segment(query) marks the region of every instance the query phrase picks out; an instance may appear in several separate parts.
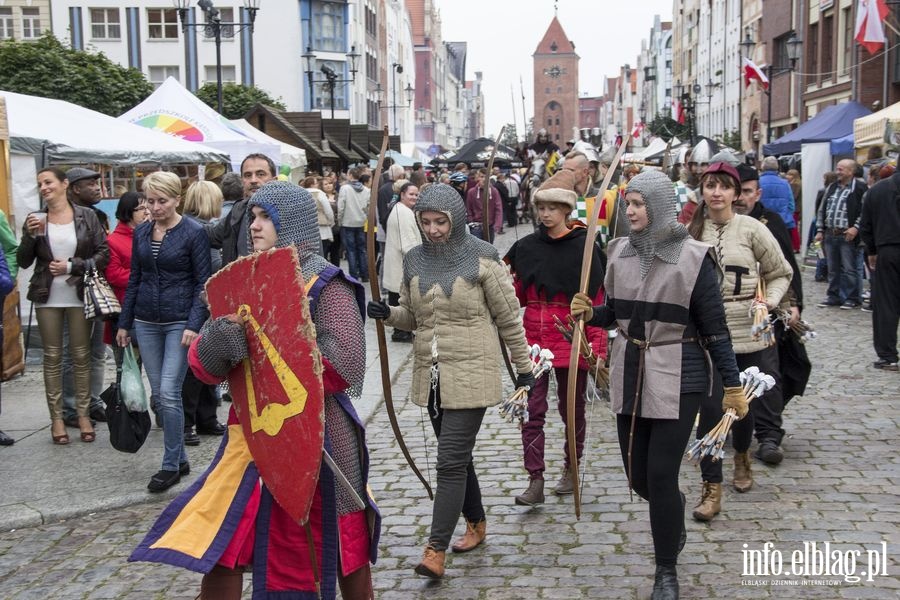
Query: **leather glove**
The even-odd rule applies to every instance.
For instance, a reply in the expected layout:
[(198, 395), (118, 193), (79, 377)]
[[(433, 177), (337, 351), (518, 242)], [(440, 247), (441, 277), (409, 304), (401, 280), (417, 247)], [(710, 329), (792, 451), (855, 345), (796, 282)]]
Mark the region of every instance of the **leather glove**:
[(738, 420), (746, 416), (749, 410), (749, 401), (746, 397), (742, 387), (725, 387), (722, 405), (723, 411), (731, 408), (735, 410)]
[(233, 322), (224, 317), (220, 317), (212, 320), (208, 320), (202, 329), (196, 347), (198, 357), (204, 369), (211, 375), (224, 378), (230, 372), (233, 367), (249, 356), (244, 326)]
[(593, 316), (593, 308), (591, 299), (585, 294), (578, 292), (573, 298), (570, 305), (570, 312), (575, 319), (582, 315), (585, 322), (590, 321)]
[(530, 391), (534, 386), (536, 381), (534, 375), (530, 372), (526, 373), (522, 373), (518, 374), (516, 381), (516, 388), (527, 387)]
[(391, 313), (390, 307), (383, 301), (369, 301), (367, 305), (367, 314), (369, 318), (379, 319), (381, 320), (389, 318)]

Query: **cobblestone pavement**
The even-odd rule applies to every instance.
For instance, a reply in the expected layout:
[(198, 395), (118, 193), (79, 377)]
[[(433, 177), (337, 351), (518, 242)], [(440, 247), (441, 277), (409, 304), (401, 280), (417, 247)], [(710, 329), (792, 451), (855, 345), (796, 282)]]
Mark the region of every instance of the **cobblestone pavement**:
[[(805, 317), (817, 326), (820, 336), (809, 348), (814, 365), (814, 379), (804, 398), (794, 399), (786, 412), (785, 462), (774, 468), (754, 462), (755, 487), (745, 495), (726, 490), (722, 514), (709, 524), (688, 521), (688, 544), (680, 558), (679, 573), (683, 598), (900, 598), (897, 558), (900, 553), (900, 503), (895, 489), (900, 483), (900, 458), (897, 454), (899, 375), (871, 369), (870, 315), (861, 312), (809, 307)], [(479, 438), (475, 456), (487, 512), (488, 536), (485, 546), (469, 554), (449, 556), (447, 576), (440, 584), (426, 581), (411, 572), (427, 539), (432, 507), (423, 488), (408, 468), (391, 434), (385, 413), (378, 410), (368, 427), (373, 469), (371, 484), (384, 516), (379, 560), (374, 569), (376, 596), (385, 599), (648, 598), (652, 584), (652, 551), (646, 502), (630, 499), (615, 439), (614, 421), (607, 407), (598, 402), (590, 411), (581, 521), (575, 520), (571, 497), (559, 499), (549, 494), (545, 505), (529, 510), (514, 505), (512, 499), (526, 484), (517, 429), (490, 410)], [(171, 599), (196, 597), (199, 575), (157, 565), (124, 562), (162, 507), (158, 504), (132, 507), (49, 525), (0, 533), (0, 598), (86, 598)], [(792, 555), (810, 541), (842, 553), (844, 566), (854, 550), (861, 553), (852, 570), (862, 581), (848, 583), (841, 574), (778, 577), (744, 575), (743, 549), (760, 550), (771, 541), (769, 557), (782, 556), (784, 568), (790, 568)], [(405, 436), (418, 464), (434, 482), (435, 450), (426, 415), (415, 405), (397, 400)], [(546, 430), (549, 485), (561, 467), (561, 425), (554, 420)], [(699, 494), (699, 470), (685, 461), (680, 484), (690, 500)], [(868, 576), (867, 551), (886, 550), (888, 575)], [(808, 302), (813, 305), (824, 293), (824, 285), (806, 281)], [(395, 383), (395, 398), (405, 398), (410, 376), (406, 369)]]

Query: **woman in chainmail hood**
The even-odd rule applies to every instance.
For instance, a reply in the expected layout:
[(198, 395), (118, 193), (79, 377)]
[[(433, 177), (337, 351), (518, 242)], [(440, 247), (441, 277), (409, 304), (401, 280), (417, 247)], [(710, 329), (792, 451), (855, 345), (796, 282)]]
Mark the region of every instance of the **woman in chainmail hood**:
[(414, 403), (427, 408), (438, 440), (437, 483), (430, 536), (421, 562), (414, 568), (418, 574), (433, 578), (443, 577), (446, 552), (461, 512), (467, 521), (466, 534), (452, 545), (453, 552), (465, 552), (476, 548), (486, 537), (485, 513), (471, 455), (486, 409), (501, 402), (500, 350), (497, 332), (509, 349), (518, 373), (517, 386), (533, 386), (532, 366), (512, 283), (493, 246), (468, 233), (465, 207), (458, 193), (447, 184), (429, 185), (419, 197), (414, 210), (424, 241), (405, 256), (399, 306), (390, 307), (383, 303), (369, 302), (368, 314), (401, 329), (415, 332), (413, 379), (411, 393)]
[(630, 487), (648, 502), (655, 553), (656, 571), (652, 599), (678, 599), (677, 558), (687, 538), (684, 522), (685, 498), (677, 486), (681, 460), (702, 398), (706, 395), (711, 374), (707, 373), (702, 341), (729, 391), (722, 406), (735, 408), (741, 417), (747, 412), (747, 401), (743, 395), (726, 325), (715, 262), (708, 245), (694, 241), (676, 220), (676, 199), (673, 184), (659, 171), (647, 171), (632, 178), (625, 197), (630, 234), (612, 241), (608, 248), (609, 263), (605, 279), (606, 303), (592, 308), (589, 296), (580, 293), (572, 300), (571, 311), (574, 316), (584, 316), (586, 325), (617, 329), (618, 335), (611, 351), (610, 388), (613, 409), (617, 416), (619, 444)]
[[(248, 204), (248, 243), (254, 252), (293, 245), (297, 250), (322, 359), (325, 396), (325, 446), (367, 509), (361, 510), (345, 487), (337, 485), (329, 467), (322, 466), (307, 530), (293, 521), (272, 497), (264, 481), (258, 486), (259, 475), (234, 482), (235, 464), (251, 463), (239, 471), (239, 475), (254, 470), (234, 407), (229, 412), (228, 429), (218, 454), (200, 481), (168, 507), (130, 559), (167, 563), (205, 573), (202, 581), (200, 599), (239, 599), (243, 590), (242, 572), (252, 564), (255, 600), (299, 595), (335, 599), (339, 587), (343, 598), (373, 598), (370, 564), (376, 560), (380, 515), (367, 491), (368, 459), (364, 429), (351, 402), (360, 395), (365, 369), (365, 337), (363, 325), (364, 290), (320, 256), (321, 246), (314, 201), (307, 191), (291, 183), (275, 181), (260, 187)], [(210, 320), (189, 353), (189, 363), (199, 380), (210, 383), (220, 383), (247, 355), (245, 332), (236, 315)], [(165, 544), (187, 529), (195, 534), (215, 529), (210, 546), (198, 560), (180, 548)], [(231, 506), (225, 519), (217, 522), (209, 516), (222, 506)], [(315, 547), (315, 559), (313, 564), (310, 543)]]

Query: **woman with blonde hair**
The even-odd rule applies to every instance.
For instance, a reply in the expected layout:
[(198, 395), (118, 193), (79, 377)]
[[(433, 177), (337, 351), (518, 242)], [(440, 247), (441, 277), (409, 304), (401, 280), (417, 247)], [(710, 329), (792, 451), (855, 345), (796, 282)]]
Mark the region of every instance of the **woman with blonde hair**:
[(152, 492), (161, 492), (177, 483), (190, 469), (184, 447), (184, 416), (181, 398), (182, 385), (187, 367), (187, 349), (208, 317), (208, 311), (200, 295), (211, 271), (210, 246), (206, 232), (200, 224), (190, 218), (184, 219), (176, 210), (181, 201), (181, 180), (174, 173), (158, 171), (144, 178), (143, 187), (151, 219), (135, 228), (131, 271), (116, 338), (119, 347), (127, 346), (131, 341), (129, 331), (133, 329), (141, 350), (141, 356), (151, 387), (151, 401), (161, 415), (164, 434), (164, 452), (161, 469), (149, 480), (148, 489)]

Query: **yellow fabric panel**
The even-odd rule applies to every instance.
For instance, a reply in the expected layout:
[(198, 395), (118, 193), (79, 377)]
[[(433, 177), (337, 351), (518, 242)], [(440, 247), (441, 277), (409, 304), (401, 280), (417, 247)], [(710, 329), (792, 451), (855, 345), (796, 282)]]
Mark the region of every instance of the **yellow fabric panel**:
[[(605, 192), (603, 198), (606, 210), (600, 218), (598, 218), (598, 225), (608, 227), (610, 223), (609, 217), (613, 212), (618, 193), (617, 189), (610, 189)], [(585, 205), (585, 211), (586, 215), (593, 215), (595, 197), (587, 197), (584, 199)]]
[(204, 485), (187, 504), (164, 535), (150, 547), (154, 549), (170, 549), (178, 551), (197, 559), (201, 558), (208, 549), (219, 532), (248, 465), (253, 460), (239, 424), (228, 426), (228, 443), (221, 459), (214, 469), (208, 476)]

